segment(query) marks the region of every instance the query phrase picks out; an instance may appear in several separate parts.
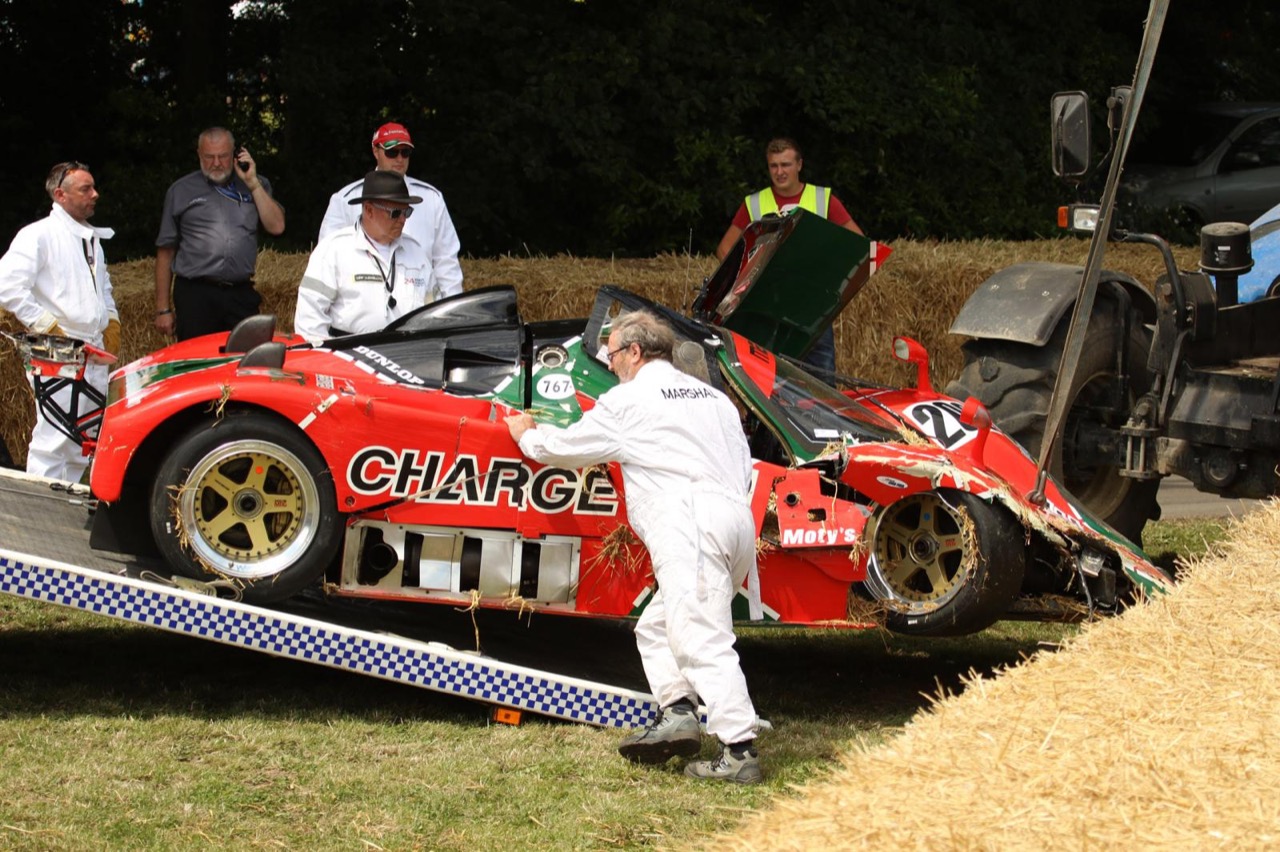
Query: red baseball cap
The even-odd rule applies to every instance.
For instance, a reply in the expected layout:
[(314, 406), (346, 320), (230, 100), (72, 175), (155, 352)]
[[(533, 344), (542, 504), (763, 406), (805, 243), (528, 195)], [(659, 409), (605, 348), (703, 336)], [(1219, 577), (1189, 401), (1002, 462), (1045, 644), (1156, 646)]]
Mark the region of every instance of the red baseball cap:
[(381, 147), (385, 150), (402, 145), (412, 148), (414, 147), (408, 130), (402, 125), (397, 123), (387, 123), (378, 128), (372, 139), (372, 145)]

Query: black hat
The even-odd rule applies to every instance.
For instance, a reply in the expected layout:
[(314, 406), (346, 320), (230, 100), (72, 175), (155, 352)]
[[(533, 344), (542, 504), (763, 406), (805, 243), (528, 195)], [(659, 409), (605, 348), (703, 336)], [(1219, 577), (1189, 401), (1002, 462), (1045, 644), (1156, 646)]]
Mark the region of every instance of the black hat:
[(367, 173), (364, 179), (360, 196), (349, 200), (348, 204), (355, 204), (367, 201), (390, 201), (411, 204), (416, 204), (422, 201), (421, 197), (410, 195), (404, 177), (396, 172), (384, 170), (374, 170)]

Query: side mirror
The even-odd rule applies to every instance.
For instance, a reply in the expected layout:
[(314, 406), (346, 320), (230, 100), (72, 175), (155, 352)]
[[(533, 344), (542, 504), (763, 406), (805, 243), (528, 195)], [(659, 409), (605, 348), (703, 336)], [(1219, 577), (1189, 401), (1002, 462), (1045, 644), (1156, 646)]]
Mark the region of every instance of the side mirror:
[(1257, 152), (1251, 151), (1238, 151), (1231, 155), (1229, 168), (1232, 170), (1246, 170), (1260, 167), (1262, 164), (1262, 158)]
[(915, 364), (917, 369), (917, 381), (916, 386), (918, 390), (930, 393), (934, 392), (930, 379), (929, 360), (928, 352), (923, 345), (913, 339), (906, 337), (896, 337), (893, 342), (893, 351), (895, 358), (905, 362)]
[(1058, 92), (1051, 100), (1051, 156), (1053, 173), (1060, 177), (1081, 176), (1088, 172), (1090, 164), (1091, 138), (1089, 103), (1088, 97), (1084, 92)]

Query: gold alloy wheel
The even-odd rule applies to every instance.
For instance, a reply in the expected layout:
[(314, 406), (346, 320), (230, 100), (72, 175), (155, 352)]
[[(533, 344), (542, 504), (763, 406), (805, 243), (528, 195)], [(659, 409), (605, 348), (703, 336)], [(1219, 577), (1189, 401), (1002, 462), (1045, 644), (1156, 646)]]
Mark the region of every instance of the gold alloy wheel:
[(884, 508), (874, 531), (873, 563), (868, 567), (875, 576), (873, 585), (879, 598), (915, 609), (932, 610), (950, 600), (965, 585), (968, 550), (973, 540), (965, 531), (971, 523), (963, 508), (950, 505), (936, 493), (926, 492), (907, 497)]
[(189, 547), (198, 558), (219, 573), (247, 579), (265, 578), (283, 571), (298, 560), (316, 538), (320, 513), (319, 499), (314, 480), (300, 459), (283, 447), (264, 441), (243, 440), (221, 445), (196, 462), (178, 496), (178, 516)]

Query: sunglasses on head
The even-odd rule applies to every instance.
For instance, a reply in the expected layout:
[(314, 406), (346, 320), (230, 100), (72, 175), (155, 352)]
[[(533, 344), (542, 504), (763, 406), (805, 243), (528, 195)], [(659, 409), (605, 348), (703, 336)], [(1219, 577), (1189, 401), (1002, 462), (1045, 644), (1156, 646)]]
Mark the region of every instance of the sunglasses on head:
[(76, 171), (84, 170), (88, 171), (88, 165), (75, 161), (69, 161), (56, 166), (53, 175), (54, 178), (53, 183), (54, 187), (60, 188), (65, 181), (68, 175)]
[(384, 155), (389, 158), (393, 159), (402, 158), (409, 158), (412, 154), (413, 149), (407, 146), (399, 146), (389, 149), (384, 149)]

